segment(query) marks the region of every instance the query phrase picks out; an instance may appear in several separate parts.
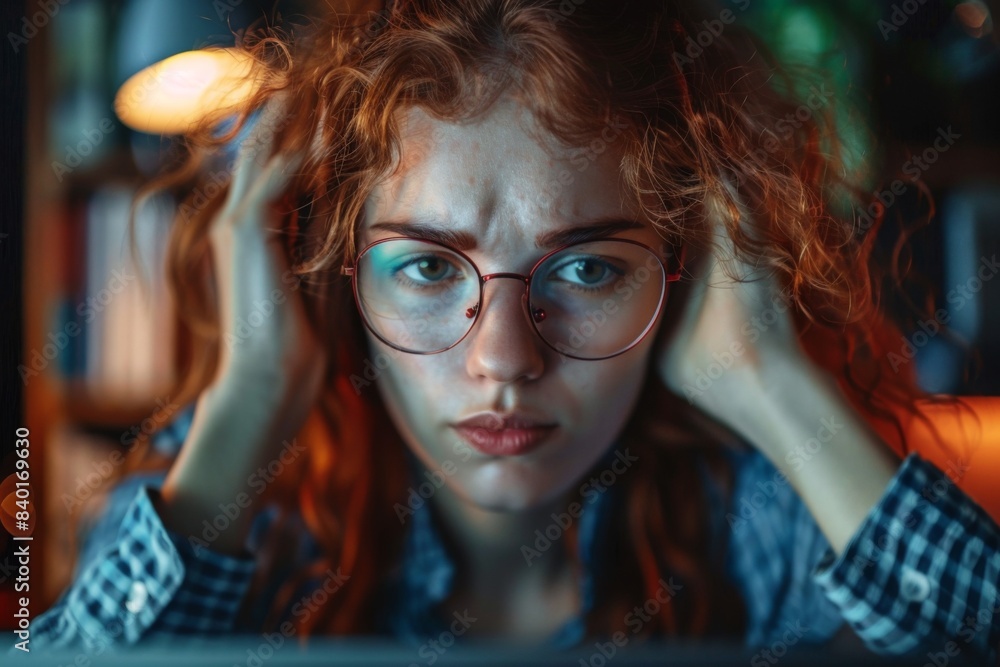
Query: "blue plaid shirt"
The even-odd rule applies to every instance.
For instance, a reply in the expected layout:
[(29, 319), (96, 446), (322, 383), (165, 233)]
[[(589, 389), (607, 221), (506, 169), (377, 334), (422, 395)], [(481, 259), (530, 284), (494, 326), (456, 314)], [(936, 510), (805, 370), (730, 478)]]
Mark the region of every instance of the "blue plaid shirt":
[[(1000, 534), (997, 524), (937, 467), (913, 454), (905, 459), (881, 498), (841, 554), (835, 555), (800, 498), (762, 455), (749, 449), (730, 453), (736, 476), (728, 507), (715, 488), (709, 519), (718, 531), (732, 531), (725, 562), (728, 575), (741, 591), (747, 613), (746, 645), (762, 649), (751, 664), (769, 664), (768, 646), (827, 643), (846, 626), (872, 650), (886, 655), (923, 651), (993, 660), (1000, 635)], [(112, 492), (104, 515), (88, 530), (73, 582), (55, 604), (32, 624), (32, 648), (75, 646), (94, 649), (139, 642), (142, 638), (254, 631), (273, 597), (264, 594), (261, 607), (241, 628), (235, 621), (256, 567), (252, 558), (231, 557), (191, 545), (186, 537), (166, 531), (151, 501), (164, 475), (132, 476)], [(416, 645), (463, 620), (440, 609), (454, 582), (455, 566), (426, 503), (409, 518), (402, 563), (387, 583), (380, 619), (383, 632)], [(583, 613), (593, 606), (593, 580), (601, 575), (597, 557), (607, 523), (615, 515), (616, 493), (612, 487), (586, 504), (579, 520), (578, 540), (584, 568), (580, 582)], [(349, 578), (330, 570), (304, 586), (301, 595), (292, 596), (286, 619), (303, 614), (321, 589), (331, 592)], [(193, 411), (193, 405), (155, 438), (153, 446), (174, 454), (184, 439)], [(582, 615), (570, 621), (550, 638), (553, 645), (570, 647), (585, 640)], [(265, 511), (257, 517), (248, 547), (252, 553), (274, 515)], [(317, 546), (306, 533), (298, 551), (303, 563), (318, 554)]]

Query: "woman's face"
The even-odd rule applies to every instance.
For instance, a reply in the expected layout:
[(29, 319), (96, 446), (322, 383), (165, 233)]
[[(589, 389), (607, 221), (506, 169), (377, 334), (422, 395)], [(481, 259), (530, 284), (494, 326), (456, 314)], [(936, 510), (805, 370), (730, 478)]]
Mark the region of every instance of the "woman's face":
[[(524, 283), (517, 280), (499, 279), (486, 282), (480, 314), (472, 331), (456, 346), (438, 354), (421, 355), (398, 352), (367, 332), (371, 357), (381, 367), (375, 383), (402, 437), (426, 469), (425, 481), (442, 480), (459, 496), (486, 510), (523, 510), (551, 501), (584, 481), (580, 479), (611, 446), (633, 410), (645, 378), (659, 320), (639, 345), (616, 357), (598, 361), (572, 360), (546, 345), (533, 330), (523, 301)], [(606, 237), (632, 239), (658, 249), (661, 241), (654, 228), (626, 203), (620, 181), (618, 136), (622, 130), (612, 122), (592, 145), (574, 151), (546, 149), (536, 138), (548, 135), (526, 131), (534, 121), (528, 109), (506, 96), (485, 116), (469, 124), (442, 123), (416, 108), (403, 113), (399, 168), (370, 194), (359, 234), (359, 248), (377, 240), (402, 235), (421, 236), (414, 226), (463, 234), (476, 245), (464, 250), (484, 274), (507, 271), (526, 275), (551, 246), (535, 244), (544, 234), (590, 226), (600, 221), (634, 221)], [(498, 453), (469, 442), (455, 424), (484, 413), (512, 414), (549, 427), (540, 443), (527, 451)]]

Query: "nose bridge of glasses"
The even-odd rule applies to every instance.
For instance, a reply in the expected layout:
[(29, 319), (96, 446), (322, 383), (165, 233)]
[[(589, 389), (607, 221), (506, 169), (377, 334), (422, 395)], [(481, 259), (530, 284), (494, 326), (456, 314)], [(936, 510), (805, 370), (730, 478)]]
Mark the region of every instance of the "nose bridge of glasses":
[(508, 272), (499, 272), (482, 276), (482, 283), (483, 287), (480, 302), (477, 306), (480, 317), (485, 309), (486, 293), (486, 286), (496, 280), (501, 279), (509, 279), (518, 281), (521, 286), (519, 293), (519, 307), (522, 313), (526, 318), (530, 316), (527, 310), (527, 294), (529, 282), (529, 277), (525, 275)]
[(528, 284), (529, 277), (525, 275), (509, 272), (499, 272), (497, 273), (488, 274), (481, 276), (484, 284), (492, 280), (502, 278), (514, 279), (519, 281), (526, 285)]

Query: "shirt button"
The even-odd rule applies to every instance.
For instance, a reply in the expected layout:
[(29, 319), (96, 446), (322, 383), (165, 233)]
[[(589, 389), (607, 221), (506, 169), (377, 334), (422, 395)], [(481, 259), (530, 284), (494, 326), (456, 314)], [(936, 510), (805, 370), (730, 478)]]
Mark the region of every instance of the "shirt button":
[(901, 579), (900, 591), (901, 597), (905, 600), (915, 602), (922, 602), (927, 598), (930, 592), (930, 583), (928, 579), (924, 574), (909, 567), (904, 567)]
[(132, 583), (125, 606), (127, 610), (133, 614), (138, 614), (140, 610), (144, 607), (148, 597), (148, 592), (146, 586), (142, 583), (137, 581)]

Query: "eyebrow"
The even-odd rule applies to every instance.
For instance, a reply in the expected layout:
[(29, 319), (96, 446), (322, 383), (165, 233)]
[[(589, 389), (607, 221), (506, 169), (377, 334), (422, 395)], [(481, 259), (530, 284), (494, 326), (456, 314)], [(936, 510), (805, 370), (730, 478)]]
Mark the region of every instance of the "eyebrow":
[(373, 232), (382, 231), (395, 233), (399, 235), (416, 239), (434, 241), (448, 245), (459, 250), (464, 251), (476, 248), (477, 244), (476, 238), (467, 232), (450, 229), (427, 224), (408, 221), (395, 222), (387, 221), (373, 224), (369, 230)]
[[(616, 218), (602, 218), (541, 234), (536, 237), (535, 243), (537, 248), (552, 248), (577, 243), (602, 239), (624, 231), (643, 228), (643, 224), (635, 220)], [(476, 249), (478, 245), (476, 237), (468, 232), (444, 228), (438, 226), (407, 221), (394, 222), (387, 221), (373, 224), (369, 230), (374, 232), (381, 231), (390, 232), (412, 238), (433, 241), (451, 246), (463, 252)]]
[(624, 231), (644, 228), (641, 223), (633, 219), (603, 218), (562, 229), (556, 230), (539, 235), (536, 239), (536, 246), (540, 248), (548, 248), (575, 243), (602, 239)]

